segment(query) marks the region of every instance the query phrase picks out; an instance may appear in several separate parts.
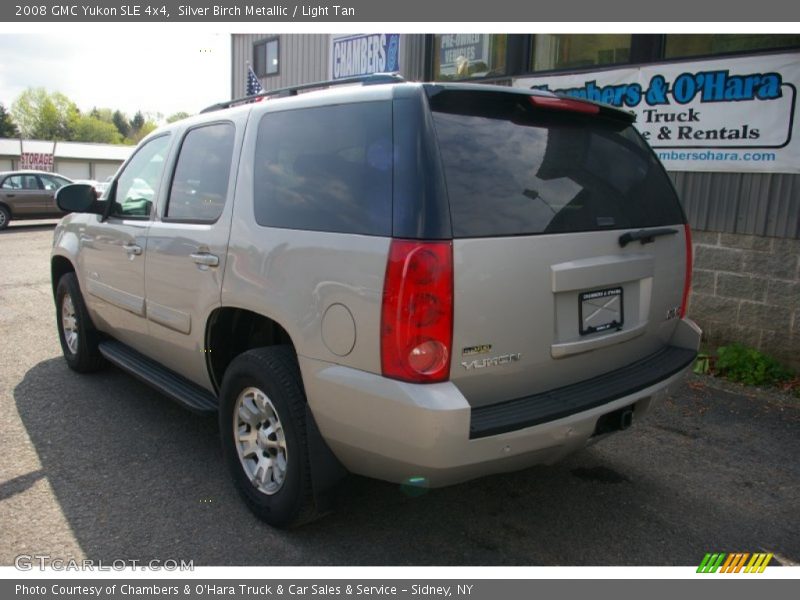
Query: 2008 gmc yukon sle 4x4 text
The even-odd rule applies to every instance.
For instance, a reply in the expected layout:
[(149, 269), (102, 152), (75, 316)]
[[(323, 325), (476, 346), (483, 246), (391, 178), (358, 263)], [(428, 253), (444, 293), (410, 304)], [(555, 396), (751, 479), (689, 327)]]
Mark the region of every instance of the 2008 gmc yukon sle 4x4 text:
[(58, 205), (71, 212), (55, 230), (52, 275), (60, 338), (67, 364), (82, 373), (113, 362), (194, 411), (218, 411), (223, 450), (238, 488), (256, 515), (282, 527), (311, 519), (335, 483), (348, 471), (391, 481), (435, 487), (557, 459), (584, 446), (591, 437), (625, 428), (680, 379), (697, 354), (700, 330), (685, 316), (691, 269), (691, 241), (685, 216), (664, 170), (632, 125), (632, 115), (614, 108), (542, 92), (490, 86), (407, 83), (393, 76), (380, 75), (299, 95), (296, 89), (263, 94), (264, 102), (230, 102), (157, 131), (142, 142), (99, 201), (88, 186), (74, 185), (59, 190)]

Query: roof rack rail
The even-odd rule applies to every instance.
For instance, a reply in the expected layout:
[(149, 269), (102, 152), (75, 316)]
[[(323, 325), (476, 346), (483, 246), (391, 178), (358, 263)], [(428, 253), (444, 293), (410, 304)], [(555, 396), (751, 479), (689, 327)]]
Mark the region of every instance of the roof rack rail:
[(266, 91), (253, 95), (218, 103), (207, 107), (200, 111), (201, 114), (252, 102), (271, 97), (279, 97), (296, 96), (300, 91), (331, 87), (339, 85), (355, 84), (370, 85), (397, 83), (405, 82), (404, 78), (397, 73), (375, 73), (367, 75), (304, 84)]

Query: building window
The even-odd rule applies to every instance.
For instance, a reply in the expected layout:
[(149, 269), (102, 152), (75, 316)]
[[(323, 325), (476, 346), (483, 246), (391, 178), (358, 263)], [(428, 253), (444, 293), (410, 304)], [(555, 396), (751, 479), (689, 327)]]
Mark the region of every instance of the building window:
[(499, 76), (505, 75), (507, 71), (506, 64), (508, 34), (444, 34), (434, 36), (434, 80), (457, 80), (475, 78)]
[(664, 57), (668, 59), (675, 58), (692, 57), (760, 50), (787, 48), (800, 46), (800, 35), (754, 34), (677, 34), (679, 35), (665, 35), (665, 48)]
[(531, 70), (535, 72), (559, 69), (578, 69), (596, 66), (622, 64), (630, 62), (632, 41), (632, 36), (628, 34), (546, 34), (534, 36), (531, 51)]
[(254, 52), (253, 61), (255, 73), (259, 77), (274, 75), (279, 74), (279, 40), (277, 37), (258, 42), (254, 46)]

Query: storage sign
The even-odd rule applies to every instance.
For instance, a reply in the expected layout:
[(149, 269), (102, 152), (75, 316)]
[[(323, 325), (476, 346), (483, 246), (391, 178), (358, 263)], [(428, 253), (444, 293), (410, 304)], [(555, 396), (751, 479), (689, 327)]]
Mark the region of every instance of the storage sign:
[(571, 75), (521, 78), (514, 85), (546, 90), (605, 103), (636, 112), (637, 126), (669, 171), (764, 172), (800, 173), (800, 131), (798, 124), (797, 88), (800, 83), (800, 53), (676, 63)]
[(366, 35), (332, 36), (331, 63), (332, 80), (378, 73), (396, 72), (400, 70), (399, 58), (400, 34), (368, 34)]
[(45, 171), (53, 171), (54, 155), (50, 153), (22, 152), (20, 156), (19, 165), (19, 169), (29, 169)]

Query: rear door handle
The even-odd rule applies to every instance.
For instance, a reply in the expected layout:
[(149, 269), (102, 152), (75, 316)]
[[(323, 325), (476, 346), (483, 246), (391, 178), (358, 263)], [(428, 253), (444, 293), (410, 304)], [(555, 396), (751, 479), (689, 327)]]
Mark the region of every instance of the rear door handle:
[(210, 253), (204, 252), (200, 252), (196, 253), (192, 253), (190, 256), (193, 261), (197, 264), (202, 266), (211, 267), (215, 267), (219, 265), (219, 257)]
[(142, 254), (142, 247), (136, 244), (126, 244), (122, 246), (128, 254), (137, 256)]

